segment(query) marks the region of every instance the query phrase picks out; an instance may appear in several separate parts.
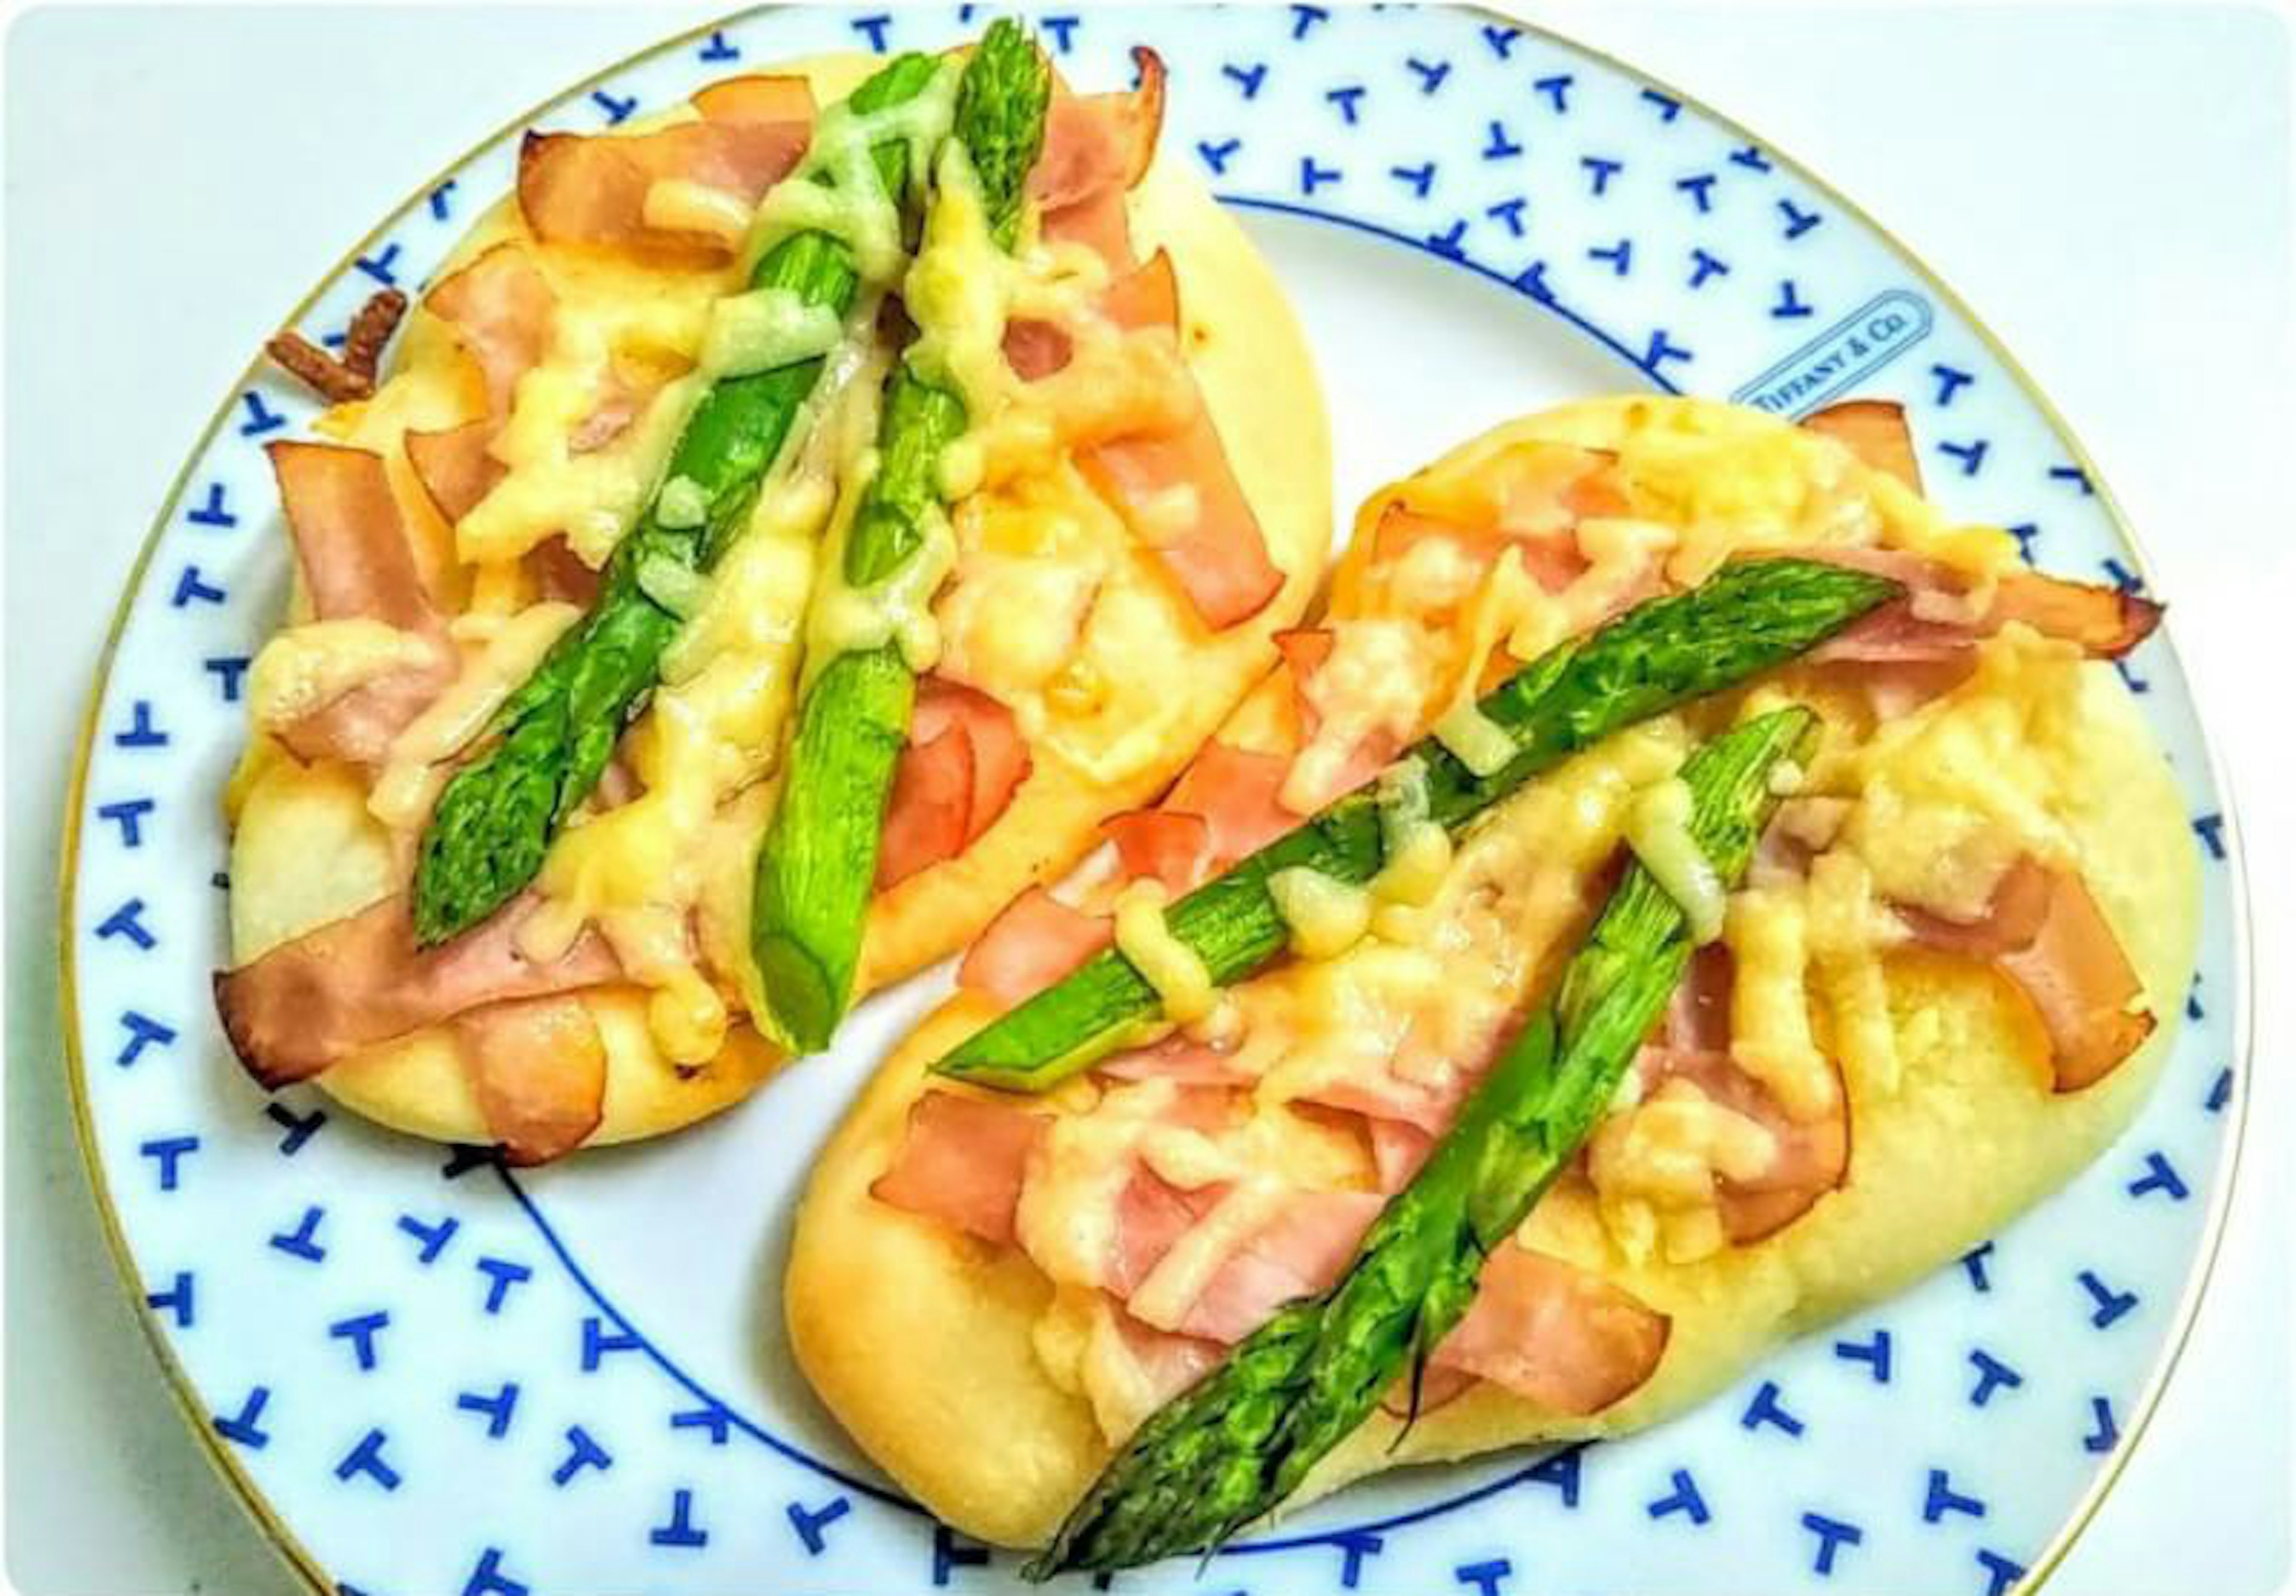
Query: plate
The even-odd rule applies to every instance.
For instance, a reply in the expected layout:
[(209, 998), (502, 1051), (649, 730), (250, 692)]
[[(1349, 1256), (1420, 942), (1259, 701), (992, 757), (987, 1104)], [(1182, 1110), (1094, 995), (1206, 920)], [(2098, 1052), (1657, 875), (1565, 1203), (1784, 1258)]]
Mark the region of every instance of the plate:
[[(242, 738), (244, 672), (283, 600), (290, 561), (261, 446), (306, 425), (312, 403), (251, 366), (173, 486), (122, 601), (74, 778), (62, 938), (70, 1062), (84, 1147), (116, 1255), (188, 1416), (275, 1542), (316, 1588), (348, 1596), (543, 1596), (545, 1592), (1017, 1591), (1016, 1559), (956, 1537), (901, 1499), (845, 1442), (790, 1365), (776, 1292), (793, 1199), (813, 1152), (875, 1057), (946, 985), (936, 973), (867, 1004), (837, 1047), (691, 1134), (529, 1174), (376, 1131), (304, 1090), (266, 1099), (231, 1061), (212, 1016), (209, 975), (226, 957), (222, 784)], [(1860, 212), (1757, 137), (1615, 62), (1485, 12), (1297, 6), (1079, 11), (1032, 17), (1074, 82), (1124, 82), (1130, 46), (1151, 45), (1172, 69), (1167, 150), (1196, 167), (1274, 261), (1311, 337), (1332, 409), (1341, 506), (1495, 421), (1578, 394), (1642, 387), (1728, 396), (1790, 415), (1854, 394), (1906, 405), (1937, 498), (1956, 515), (2011, 527), (2030, 557), (2067, 576), (2142, 585), (2144, 566), (2093, 465), (2000, 346), (1938, 280)], [(2038, 1584), (2110, 1486), (2160, 1392), (2207, 1274), (2239, 1136), (2245, 982), (2236, 850), (2182, 671), (2160, 638), (2121, 665), (2181, 779), (2205, 861), (2201, 972), (2159, 1090), (2127, 1137), (2051, 1202), (1909, 1294), (1787, 1349), (1693, 1415), (1626, 1443), (1395, 1474), (1324, 1502), (1210, 1560), (1122, 1575), (1124, 1592), (2002, 1592)], [(286, 321), (325, 339), (377, 285), (420, 284), (490, 196), (506, 190), (528, 126), (603, 128), (721, 76), (824, 49), (937, 48), (978, 30), (971, 5), (882, 12), (770, 9), (662, 43), (519, 119), (411, 196)]]

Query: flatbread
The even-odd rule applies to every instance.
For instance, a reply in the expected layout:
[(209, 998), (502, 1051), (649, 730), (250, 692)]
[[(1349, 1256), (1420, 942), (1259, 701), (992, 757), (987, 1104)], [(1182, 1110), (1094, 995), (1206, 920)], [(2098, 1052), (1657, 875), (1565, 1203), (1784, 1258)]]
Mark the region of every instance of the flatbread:
[[(1538, 1443), (1626, 1434), (1679, 1413), (1729, 1383), (1780, 1343), (1898, 1291), (1981, 1241), (2094, 1159), (2128, 1125), (2160, 1072), (2194, 964), (2199, 900), (2196, 859), (2174, 780), (2128, 693), (2103, 663), (2079, 670), (2078, 712), (2046, 751), (2051, 809), (2163, 1024), (2143, 1049), (2088, 1090), (2054, 1095), (2035, 1019), (2001, 978), (1980, 966), (1914, 949), (1885, 959), (1888, 1004), (1902, 1076), (1894, 1087), (1845, 1064), (1853, 1147), (1846, 1184), (1775, 1236), (1687, 1264), (1629, 1263), (1588, 1213), (1541, 1208), (1524, 1232), (1539, 1248), (1596, 1272), (1672, 1320), (1657, 1373), (1620, 1403), (1588, 1418), (1554, 1413), (1486, 1383), (1422, 1418), (1398, 1444), (1399, 1420), (1379, 1412), (1313, 1473), (1289, 1509), (1383, 1468)], [(1042, 1545), (1111, 1452), (1087, 1401), (1054, 1383), (1031, 1342), (1052, 1286), (1018, 1248), (998, 1248), (871, 1197), (869, 1189), (898, 1150), (930, 1064), (996, 1012), (980, 996), (960, 991), (889, 1057), (821, 1157), (800, 1213), (783, 1297), (800, 1367), (863, 1450), (937, 1515), (967, 1534), (1004, 1545)], [(1768, 417), (1706, 403), (1617, 399), (1575, 405), (1499, 429), (1452, 456), (1452, 465), (1533, 438), (1610, 449), (1629, 427), (1668, 427), (1734, 447), (1764, 445), (1804, 471), (1840, 477), (1846, 457)], [(1390, 489), (1368, 506), (1357, 532), (1359, 550)]]
[[(1119, 757), (1072, 763), (1039, 746), (1034, 772), (995, 826), (957, 858), (917, 873), (880, 898), (872, 913), (859, 983), (865, 991), (897, 979), (959, 948), (1026, 885), (1062, 873), (1097, 843), (1099, 822), (1158, 792), (1275, 659), (1269, 636), (1297, 619), (1315, 586), (1330, 539), (1328, 428), (1310, 355), (1275, 277), (1245, 234), (1187, 171), (1184, 157), (1159, 158), (1128, 200), (1133, 233), (1142, 256), (1168, 249), (1179, 280), (1184, 348), (1283, 586), (1258, 615), (1215, 634), (1188, 617), (1144, 636), (1138, 678), (1119, 686), (1152, 699), (1153, 711), (1119, 715), (1135, 728)], [(340, 767), (307, 766), (262, 749), (234, 782), (232, 960), (243, 966), (276, 944), (365, 908), (405, 881), (388, 832), (365, 812), (364, 786)], [(608, 1068), (603, 1119), (585, 1147), (663, 1135), (741, 1099), (781, 1066), (782, 1056), (739, 1023), (721, 1053), (699, 1067), (672, 1065), (645, 1024), (645, 991), (619, 985), (581, 994), (603, 1032)], [(453, 587), (453, 531), (434, 510), (398, 445), (404, 432), (455, 425), (472, 404), (468, 365), (448, 325), (418, 309), (394, 352), (390, 382), (373, 404), (340, 410), (333, 436), (384, 454), (394, 493), (432, 586)], [(361, 1052), (325, 1070), (316, 1084), (354, 1111), (410, 1134), (461, 1144), (492, 1140), (447, 1029), (437, 1026)], [(506, 199), (480, 219), (439, 273), (443, 277), (504, 240), (531, 239), (514, 199)], [(840, 97), (882, 63), (865, 55), (835, 55), (772, 69), (808, 78), (822, 105)], [(1185, 601), (1141, 564), (1127, 577), (1139, 608), (1160, 618), (1183, 614)], [(568, 267), (642, 291), (646, 275), (607, 251), (575, 251)]]

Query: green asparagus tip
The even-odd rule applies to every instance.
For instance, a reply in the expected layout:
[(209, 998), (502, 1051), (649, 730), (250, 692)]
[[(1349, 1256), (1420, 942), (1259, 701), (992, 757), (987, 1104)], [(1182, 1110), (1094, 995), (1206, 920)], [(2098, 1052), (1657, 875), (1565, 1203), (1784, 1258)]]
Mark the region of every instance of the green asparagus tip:
[(1009, 251), (1015, 242), (1022, 212), (1027, 176), (1041, 152), (1052, 86), (1050, 63), (1028, 31), (1016, 21), (1005, 16), (992, 23), (975, 49), (960, 80), (954, 124), (955, 135), (964, 144), (989, 207), (990, 233), (999, 247)]

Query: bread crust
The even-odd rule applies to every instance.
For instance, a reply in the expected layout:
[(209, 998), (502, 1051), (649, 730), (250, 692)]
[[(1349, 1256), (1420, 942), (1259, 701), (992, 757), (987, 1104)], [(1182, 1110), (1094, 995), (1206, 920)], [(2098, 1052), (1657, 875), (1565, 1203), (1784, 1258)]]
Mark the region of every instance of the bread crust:
[[(1099, 823), (1160, 791), (1275, 660), (1269, 634), (1296, 621), (1316, 581), (1330, 540), (1328, 427), (1310, 354), (1275, 276), (1245, 235), (1178, 160), (1159, 160), (1129, 199), (1131, 221), (1143, 256), (1167, 248), (1175, 259), (1190, 363), (1284, 585), (1259, 614), (1221, 633), (1192, 636), (1185, 678), (1165, 685), (1170, 711), (1154, 750), (1113, 780), (1037, 750), (1037, 770), (997, 823), (962, 855), (905, 880), (873, 904), (859, 981), (865, 991), (886, 984), (960, 948), (1023, 887), (1062, 873), (1097, 843)], [(232, 857), (233, 961), (243, 966), (276, 943), (366, 907), (398, 885), (386, 833), (365, 814), (364, 792), (347, 770), (267, 761), (242, 782)], [(585, 1148), (666, 1134), (740, 1101), (785, 1062), (745, 1026), (699, 1069), (674, 1067), (655, 1044), (644, 1021), (644, 992), (620, 986), (583, 994), (607, 1045), (604, 1116)], [(485, 1143), (491, 1139), (448, 1033), (437, 1026), (357, 1053), (325, 1071), (316, 1084), (350, 1109), (406, 1133), (447, 1142)], [(459, 345), (437, 317), (416, 314), (395, 351), (393, 370), (447, 373), (433, 387), (450, 395), (461, 386)], [(452, 539), (395, 448), (386, 457), (395, 492), (427, 570), (450, 566)], [(821, 104), (839, 99), (882, 63), (865, 54), (834, 54), (771, 69), (808, 77)], [(497, 243), (529, 236), (513, 199), (483, 215), (438, 273), (440, 278)], [(447, 425), (427, 388), (403, 409), (412, 425)]]
[[(1622, 1403), (1589, 1418), (1558, 1415), (1486, 1383), (1420, 1419), (1398, 1444), (1398, 1420), (1379, 1412), (1313, 1473), (1286, 1510), (1381, 1469), (1538, 1443), (1627, 1434), (1694, 1406), (1784, 1341), (1897, 1292), (1972, 1247), (2077, 1172), (2120, 1134), (2143, 1101), (2171, 1046), (2172, 1024), (2093, 1089), (2060, 1096), (2049, 1090), (2043, 1038), (2021, 998), (1985, 967), (1911, 950), (1890, 957), (1886, 978), (1903, 1079), (1894, 1089), (1845, 1065), (1854, 1149), (1846, 1185), (1774, 1237), (1686, 1265), (1630, 1265), (1608, 1246), (1570, 1254), (1672, 1320), (1656, 1375)], [(960, 991), (890, 1055), (823, 1153), (799, 1213), (783, 1296), (791, 1338), (803, 1372), (865, 1451), (931, 1510), (966, 1534), (1004, 1545), (1043, 1544), (1110, 1455), (1087, 1402), (1056, 1386), (1031, 1349), (1031, 1328), (1051, 1289), (1026, 1259), (873, 1200), (867, 1193), (897, 1149), (931, 1062), (991, 1016), (983, 1000)], [(2193, 968), (2199, 916), (2198, 868), (2177, 786), (2134, 703), (2104, 664), (2083, 666), (2077, 729), (2062, 759), (2061, 811), (2089, 885), (2122, 941), (2156, 1014), (2174, 1016)], [(1573, 404), (1487, 435), (1450, 458), (1523, 437), (1609, 448), (1640, 399)], [(1716, 424), (1773, 432), (1783, 424), (1733, 411)]]

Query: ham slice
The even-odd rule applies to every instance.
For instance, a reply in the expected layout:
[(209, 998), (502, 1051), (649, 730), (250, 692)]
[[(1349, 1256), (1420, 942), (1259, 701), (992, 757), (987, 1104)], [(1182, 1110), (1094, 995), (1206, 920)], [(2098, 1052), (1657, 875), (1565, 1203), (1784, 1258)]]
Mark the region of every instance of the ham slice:
[(748, 77), (713, 85), (693, 97), (700, 119), (640, 135), (528, 134), (521, 147), (517, 187), (520, 206), (533, 234), (546, 242), (730, 252), (731, 242), (718, 233), (652, 226), (645, 219), (646, 193), (657, 181), (683, 180), (721, 192), (745, 208), (751, 207), (800, 160), (809, 139), (814, 107), (809, 88), (801, 78)]
[(548, 1162), (578, 1148), (602, 1123), (608, 1061), (599, 1027), (580, 998), (569, 994), (492, 1003), (455, 1016), (452, 1027), (488, 1129), (512, 1165), (529, 1166)]
[(457, 659), (422, 580), (381, 457), (367, 451), (325, 444), (282, 441), (267, 448), (314, 615), (319, 620), (368, 619), (429, 640), (431, 646), (424, 663), (402, 667), (342, 695), (279, 731), (281, 740), (301, 760), (335, 758), (356, 763), (379, 763), (396, 734), (417, 716), (455, 674)]
[(453, 325), (461, 343), (479, 366), (485, 383), (488, 417), (497, 425), (510, 414), (518, 380), (540, 359), (550, 336), (554, 295), (522, 246), (515, 242), (497, 244), (433, 286), (424, 300), (426, 309)]
[(491, 491), (507, 471), (491, 454), (488, 446), (497, 426), (491, 419), (480, 419), (451, 428), (430, 432), (411, 431), (405, 434), (406, 453), (417, 478), (440, 515), (450, 523), (457, 522)]
[(1988, 962), (2024, 995), (2048, 1037), (2053, 1088), (2061, 1093), (2081, 1090), (2106, 1076), (2144, 1042), (2157, 1024), (2152, 1012), (2138, 1007), (2145, 996), (2141, 979), (2083, 878), (2076, 871), (2051, 868), (2028, 858), (2013, 866), (1997, 886), (1985, 916), (1974, 922), (1956, 922), (1910, 906), (1898, 905), (1898, 915), (1923, 945)]
[(561, 534), (543, 539), (521, 557), (522, 563), (534, 580), (539, 599), (569, 603), (586, 610), (594, 604), (603, 581), (602, 572), (585, 563)]
[(1060, 901), (1040, 887), (1030, 887), (1012, 901), (984, 931), (961, 963), (956, 978), (958, 985), (1009, 1006), (1061, 979), (1112, 942), (1112, 923), (1107, 918), (1087, 915)]
[(1102, 829), (1115, 847), (1125, 878), (1153, 877), (1162, 884), (1170, 897), (1180, 896), (1213, 873), (1210, 823), (1201, 815), (1161, 809), (1130, 811), (1103, 822)]
[[(1730, 1007), (1735, 967), (1726, 943), (1717, 942), (1700, 946), (1693, 955), (1682, 981), (1677, 984), (1662, 1023), (1661, 1034), (1665, 1049), (1678, 1052), (1710, 1051), (1726, 1053), (1730, 1044)], [(1645, 1090), (1656, 1083), (1645, 1074)]]
[(1302, 1192), (1286, 1201), (1274, 1217), (1224, 1261), (1174, 1329), (1181, 1334), (1229, 1345), (1243, 1338), (1287, 1303), (1328, 1290), (1339, 1279), (1386, 1199), (1377, 1192)]
[(1008, 707), (972, 687), (930, 675), (920, 683), (906, 743), (897, 764), (881, 842), (876, 884), (881, 892), (936, 863), (961, 854), (1000, 818), (1033, 767), (1032, 757)]
[(1184, 1032), (1177, 1032), (1154, 1044), (1113, 1055), (1094, 1065), (1095, 1073), (1107, 1078), (1124, 1081), (1169, 1080), (1183, 1087), (1231, 1087), (1248, 1083), (1245, 1077), (1239, 1074), (1230, 1055), (1187, 1037)]
[(1157, 1329), (1117, 1306), (1111, 1309), (1123, 1345), (1144, 1378), (1152, 1405), (1160, 1406), (1194, 1385), (1226, 1356), (1226, 1349), (1219, 1343)]
[(1287, 755), (1245, 751), (1215, 740), (1207, 744), (1175, 784), (1160, 808), (1202, 817), (1208, 826), (1213, 868), (1223, 868), (1297, 827), (1300, 819), (1281, 804), (1279, 795), (1291, 763)]
[[(1239, 484), (1193, 374), (1186, 375), (1186, 419), (1175, 428), (1104, 440), (1078, 452), (1078, 463), (1086, 478), (1151, 549), (1208, 628), (1221, 631), (1258, 613), (1283, 587), (1284, 574), (1271, 562), (1256, 517)], [(1028, 182), (1046, 239), (1083, 243), (1103, 257), (1112, 275), (1100, 309), (1119, 326), (1135, 330), (1165, 327), (1180, 336), (1178, 293), (1170, 261), (1162, 252), (1136, 271), (1125, 198), (1151, 164), (1162, 119), (1165, 74), (1160, 59), (1145, 49), (1136, 51), (1140, 83), (1131, 94), (1056, 98), (1048, 115), (1046, 144)], [(1007, 358), (1023, 376), (1043, 375), (1066, 364), (1070, 346), (1063, 333), (1008, 329)]]
[[(1228, 1193), (1229, 1186), (1218, 1182), (1193, 1189), (1172, 1184), (1144, 1164), (1134, 1169), (1117, 1202), (1114, 1248), (1106, 1262), (1107, 1274), (1100, 1283), (1119, 1299), (1128, 1301), (1185, 1232), (1208, 1215)], [(1201, 1334), (1183, 1326), (1182, 1333)]]
[(586, 930), (559, 959), (531, 961), (518, 950), (518, 931), (538, 901), (523, 895), (480, 926), (439, 947), (419, 950), (414, 942), (408, 897), (400, 893), (271, 950), (253, 962), (215, 977), (217, 1003), (227, 1038), (242, 1064), (259, 1082), (273, 1089), (312, 1076), (354, 1052), (495, 1002), (569, 992), (618, 979), (619, 966), (604, 941)]
[(1845, 446), (1863, 465), (1894, 478), (1918, 494), (1923, 489), (1913, 438), (1902, 405), (1890, 401), (1866, 399), (1845, 401), (1815, 411), (1802, 418), (1800, 424), (1806, 431), (1830, 438)]
[(1796, 552), (1802, 557), (1833, 563), (1888, 577), (1910, 588), (1907, 597), (1879, 607), (1811, 653), (1810, 661), (1877, 663), (1953, 661), (1965, 656), (1977, 641), (2018, 621), (2053, 638), (2074, 643), (2092, 657), (2110, 659), (2125, 655), (2156, 629), (2164, 612), (2159, 604), (2114, 586), (2073, 582), (2037, 572), (2013, 572), (2001, 577), (1984, 612), (1971, 621), (1939, 620), (1919, 613), (1939, 598), (1966, 594), (1970, 580), (1942, 563), (1898, 550), (1822, 547)]
[(1166, 74), (1160, 59), (1151, 50), (1137, 47), (1132, 55), (1140, 78), (1133, 92), (1086, 96), (1057, 95), (1049, 109), (1044, 146), (1027, 182), (1027, 195), (1039, 206), (1042, 234), (1048, 240), (1078, 243), (1092, 248), (1119, 271), (1133, 260), (1124, 197), (1144, 175), (1152, 160), (1163, 119)]
[(1434, 1365), (1491, 1381), (1558, 1414), (1587, 1415), (1611, 1406), (1640, 1387), (1656, 1370), (1669, 1339), (1669, 1320), (1597, 1276), (1510, 1242), (1500, 1245), (1485, 1265), (1473, 1305), (1432, 1354)]
[(1646, 1047), (1636, 1061), (1647, 1094), (1675, 1077), (1692, 1082), (1710, 1100), (1757, 1123), (1771, 1135), (1776, 1150), (1768, 1167), (1759, 1176), (1744, 1181), (1717, 1176), (1714, 1201), (1726, 1234), (1735, 1244), (1751, 1244), (1775, 1233), (1808, 1212), (1824, 1195), (1840, 1188), (1848, 1173), (1850, 1151), (1850, 1124), (1846, 1090), (1840, 1088), (1839, 1065), (1833, 1110), (1823, 1118), (1800, 1122), (1788, 1114), (1767, 1088), (1739, 1067), (1727, 1053), (1726, 1014), (1723, 1048)]
[(973, 1097), (935, 1088), (912, 1105), (905, 1136), (888, 1169), (871, 1187), (871, 1196), (893, 1206), (945, 1222), (994, 1245), (1013, 1246), (1017, 1206), (1030, 1154), (1047, 1127), (1046, 1116), (1018, 1108), (1009, 1100)]

